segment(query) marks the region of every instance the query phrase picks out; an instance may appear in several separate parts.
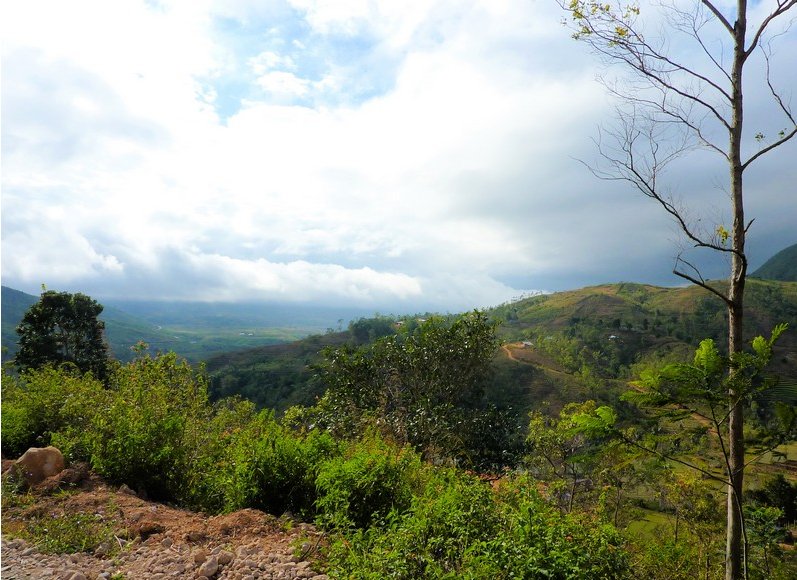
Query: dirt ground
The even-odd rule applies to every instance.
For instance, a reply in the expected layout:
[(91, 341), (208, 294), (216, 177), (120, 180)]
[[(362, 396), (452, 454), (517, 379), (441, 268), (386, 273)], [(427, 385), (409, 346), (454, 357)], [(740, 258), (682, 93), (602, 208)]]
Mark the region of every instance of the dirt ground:
[[(325, 537), (312, 526), (249, 509), (223, 515), (210, 516), (142, 499), (129, 489), (111, 487), (83, 467), (78, 482), (66, 486), (56, 475), (28, 492), (12, 494), (4, 490), (2, 517), (2, 557), (0, 573), (3, 579), (21, 578), (69, 578), (73, 580), (97, 578), (234, 578), (238, 579), (275, 578), (326, 578), (319, 570), (319, 556)], [(26, 533), (31, 523), (42, 519), (66, 521), (77, 514), (87, 514), (111, 532), (108, 540), (87, 552), (56, 555), (49, 554)]]

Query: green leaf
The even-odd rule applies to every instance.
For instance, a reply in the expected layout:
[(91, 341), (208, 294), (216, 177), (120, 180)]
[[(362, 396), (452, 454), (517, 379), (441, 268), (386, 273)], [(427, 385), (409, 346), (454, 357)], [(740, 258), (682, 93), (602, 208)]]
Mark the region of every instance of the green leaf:
[(695, 354), (694, 361), (694, 366), (702, 370), (708, 375), (714, 375), (722, 371), (724, 366), (722, 357), (718, 351), (712, 339), (704, 339), (700, 344)]

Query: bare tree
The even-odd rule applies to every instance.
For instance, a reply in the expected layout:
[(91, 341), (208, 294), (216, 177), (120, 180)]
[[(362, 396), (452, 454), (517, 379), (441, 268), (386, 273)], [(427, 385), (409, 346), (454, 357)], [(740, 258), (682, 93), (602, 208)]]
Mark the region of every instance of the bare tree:
[[(672, 217), (692, 247), (712, 251), (730, 258), (730, 270), (727, 285), (709, 284), (694, 261), (682, 252), (676, 259), (674, 273), (719, 297), (727, 305), (729, 353), (742, 351), (743, 303), (748, 262), (745, 249), (746, 235), (753, 221), (745, 219), (744, 178), (746, 170), (761, 157), (792, 139), (797, 133), (797, 122), (785, 94), (773, 78), (773, 42), (789, 30), (791, 12), (797, 0), (766, 0), (755, 8), (756, 19), (746, 0), (738, 0), (733, 10), (713, 0), (695, 0), (690, 4), (676, 0), (665, 0), (642, 19), (639, 3), (603, 3), (592, 0), (557, 0), (566, 12), (575, 38), (586, 43), (608, 63), (622, 65), (633, 74), (618, 81), (603, 80), (608, 91), (620, 98), (620, 122), (612, 129), (603, 129), (596, 141), (603, 165), (590, 168), (600, 178), (627, 182), (659, 204)], [(711, 228), (690, 217), (687, 206), (676, 201), (665, 183), (664, 169), (686, 153), (701, 147), (719, 156), (728, 168), (726, 187), (732, 223)], [(741, 511), (745, 460), (743, 393), (729, 392), (727, 470), (728, 475), (726, 574), (728, 580), (746, 577), (744, 519)], [(760, 85), (770, 96), (775, 118), (780, 119), (772, 138), (745, 128), (744, 75), (748, 68), (760, 73)], [(644, 29), (655, 23), (659, 27), (654, 35)]]

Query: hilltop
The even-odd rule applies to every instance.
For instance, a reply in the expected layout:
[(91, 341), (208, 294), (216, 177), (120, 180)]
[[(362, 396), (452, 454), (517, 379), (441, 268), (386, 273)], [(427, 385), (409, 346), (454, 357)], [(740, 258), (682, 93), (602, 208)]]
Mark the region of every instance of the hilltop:
[(797, 243), (784, 249), (771, 258), (763, 265), (750, 275), (751, 277), (765, 279), (784, 281), (797, 281)]
[[(521, 417), (529, 410), (544, 404), (555, 411), (568, 402), (594, 398), (610, 401), (626, 388), (627, 381), (645, 365), (664, 360), (687, 359), (702, 339), (713, 338), (720, 345), (724, 343), (725, 311), (721, 301), (697, 287), (667, 288), (621, 282), (532, 297), (487, 310), (488, 315), (501, 323), (498, 332), (505, 345), (495, 357), (495, 376), (486, 393), (488, 399), (500, 407), (513, 407)], [(281, 411), (293, 404), (311, 405), (324, 390), (314, 377), (312, 366), (321, 360), (319, 352), (323, 347), (360, 343), (351, 331), (312, 336), (289, 344), (260, 347), (208, 358), (207, 368), (211, 378), (211, 394), (217, 398), (239, 394), (261, 405)], [(773, 370), (787, 378), (797, 378), (797, 282), (749, 280), (746, 302), (748, 340), (759, 334), (767, 335), (776, 323), (787, 322), (793, 328), (782, 337)]]

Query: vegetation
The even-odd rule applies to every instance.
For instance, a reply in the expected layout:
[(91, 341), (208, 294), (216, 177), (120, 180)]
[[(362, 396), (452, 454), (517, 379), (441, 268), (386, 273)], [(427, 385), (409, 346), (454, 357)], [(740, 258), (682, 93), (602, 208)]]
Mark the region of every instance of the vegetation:
[(797, 243), (782, 250), (768, 260), (759, 268), (753, 272), (750, 276), (755, 278), (784, 281), (797, 281)]
[[(403, 444), (409, 444), (429, 458), (440, 460), (463, 459), (474, 449), (472, 442), (483, 438), (492, 426), (478, 420), (484, 407), (484, 386), (490, 372), (490, 363), (498, 346), (495, 336), (495, 327), (480, 312), (473, 312), (450, 322), (437, 316), (424, 321), (414, 329), (378, 339), (370, 345), (356, 348), (349, 346), (324, 351), (318, 374), (326, 390), (312, 415), (325, 427), (339, 436), (359, 434), (374, 423), (388, 437)], [(477, 463), (486, 458), (479, 457), (474, 459)]]
[(63, 292), (43, 291), (38, 302), (31, 306), (25, 314), (17, 329), (19, 336), (19, 350), (14, 359), (18, 368), (22, 370), (41, 367), (48, 364), (57, 365), (68, 363), (73, 365), (82, 372), (89, 372), (102, 381), (108, 376), (109, 362), (108, 348), (103, 336), (104, 323), (97, 318), (104, 307), (87, 296), (79, 293), (73, 294)]
[[(232, 398), (210, 403), (207, 376), (172, 354), (151, 355), (141, 348), (136, 359), (113, 370), (106, 387), (89, 375), (47, 366), (3, 377), (3, 454), (18, 454), (29, 442), (57, 444), (71, 461), (84, 460), (111, 483), (125, 483), (155, 498), (214, 513), (253, 506), (277, 514), (287, 512), (325, 527), (331, 537), (325, 563), (330, 576), (353, 578), (483, 578), (717, 578), (723, 566), (718, 488), (711, 481), (689, 476), (672, 463), (638, 454), (638, 446), (654, 440), (677, 459), (717, 457), (705, 431), (664, 421), (655, 435), (623, 426), (639, 445), (626, 446), (611, 436), (605, 424), (619, 425), (623, 418), (590, 401), (565, 406), (555, 418), (536, 412), (531, 418), (524, 458), (501, 476), (478, 477), (459, 468), (434, 466), (417, 451), (439, 461), (443, 451), (460, 458), (462, 446), (429, 454), (423, 438), (418, 446), (379, 418), (386, 407), (369, 405), (370, 420), (353, 416), (346, 419), (357, 431), (340, 438), (317, 421), (319, 409), (292, 409), (281, 423), (270, 410), (258, 411), (252, 402)], [(391, 336), (366, 348), (329, 349), (327, 357), (343, 356), (366, 376), (388, 360), (400, 365), (422, 365), (413, 352), (437, 359), (438, 380), (414, 383), (421, 393), (446, 394), (447, 361), (458, 366), (475, 357), (454, 375), (457, 383), (483, 376), (493, 347), (492, 325), (479, 313), (454, 320), (429, 320), (404, 335)], [(797, 562), (780, 548), (788, 518), (793, 516), (797, 485), (768, 475), (747, 503), (750, 573), (771, 578), (787, 578), (797, 570)], [(54, 549), (81, 549), (76, 527), (95, 536), (86, 540), (86, 547), (102, 540), (103, 521), (63, 519), (65, 545)], [(333, 385), (353, 376), (348, 365), (329, 364), (322, 373), (342, 372), (326, 379)], [(25, 496), (4, 489), (4, 500), (25, 501)], [(367, 394), (350, 385), (352, 396), (367, 401)], [(639, 527), (656, 515), (655, 531)], [(362, 356), (381, 364), (360, 366)], [(27, 533), (36, 538), (37, 531), (37, 523)]]
[[(693, 364), (682, 363), (695, 333), (722, 326), (721, 311), (688, 289), (670, 290), (625, 284), (541, 297), (457, 317), (370, 318), (353, 321), (346, 332), (332, 332), (280, 348), (283, 364), (291, 364), (321, 396), (310, 405), (290, 407), (282, 416), (239, 397), (212, 397), (214, 375), (172, 354), (151, 353), (141, 344), (129, 363), (112, 365), (104, 383), (73, 366), (46, 365), (3, 376), (2, 443), (4, 456), (18, 455), (30, 445), (56, 444), (71, 461), (83, 460), (110, 482), (127, 484), (153, 498), (212, 513), (252, 507), (314, 521), (329, 532), (328, 572), (337, 577), (720, 578), (724, 565), (721, 495), (729, 464), (716, 434), (726, 435), (728, 380), (734, 380), (748, 414), (748, 437), (762, 456), (748, 456), (749, 492), (743, 506), (749, 577), (790, 578), (797, 570), (793, 554), (782, 549), (793, 525), (797, 487), (778, 463), (790, 452), (780, 444), (793, 439), (795, 393), (788, 382), (776, 386), (769, 371), (795, 363), (775, 342), (793, 343), (780, 326), (771, 339), (754, 341), (751, 352), (722, 357), (720, 342), (700, 341)], [(751, 319), (762, 325), (794, 308), (797, 284), (754, 280), (749, 293)], [(65, 544), (82, 542), (75, 529), (102, 532), (103, 521), (63, 519)], [(635, 402), (656, 402), (657, 417), (621, 399), (627, 379), (641, 375)], [(524, 338), (529, 345), (499, 345), (498, 334)], [(684, 333), (680, 339), (660, 330), (670, 323)], [(525, 425), (513, 404), (532, 411)], [(3, 498), (23, 502), (26, 496), (10, 491)], [(697, 468), (697, 476), (685, 471), (685, 463)], [(250, 354), (229, 354), (227, 363)]]
[[(744, 304), (748, 265), (746, 249), (747, 234), (754, 221), (745, 216), (745, 179), (749, 169), (762, 157), (797, 136), (797, 120), (772, 74), (773, 46), (780, 33), (777, 28), (790, 18), (789, 14), (797, 4), (794, 0), (780, 0), (758, 15), (746, 0), (738, 0), (734, 8), (709, 0), (697, 0), (685, 6), (663, 5), (649, 19), (657, 24), (646, 27), (648, 18), (636, 3), (603, 4), (592, 0), (571, 0), (559, 2), (568, 15), (574, 38), (583, 42), (608, 63), (617, 65), (632, 77), (606, 83), (612, 95), (619, 98), (617, 128), (603, 130), (596, 142), (605, 166), (591, 168), (598, 178), (626, 183), (653, 200), (672, 218), (694, 251), (708, 251), (730, 262), (727, 283), (722, 289), (705, 280), (694, 258), (681, 251), (672, 272), (721, 300), (727, 312), (727, 342), (730, 355), (743, 352)], [(720, 222), (707, 229), (672, 192), (665, 175), (681, 156), (699, 147), (719, 157), (727, 178), (729, 224)], [(728, 412), (728, 458), (726, 580), (747, 578), (742, 500), (745, 470), (745, 408), (734, 404)], [(777, 135), (767, 137), (759, 128), (753, 135), (744, 125), (747, 109), (743, 96), (756, 72), (758, 87), (766, 86), (772, 97), (768, 114), (783, 124)], [(708, 58), (700, 62), (683, 56), (691, 51), (686, 46)], [(733, 390), (727, 394), (731, 401), (738, 400), (741, 395)], [(726, 386), (734, 390), (736, 384), (731, 380)]]

